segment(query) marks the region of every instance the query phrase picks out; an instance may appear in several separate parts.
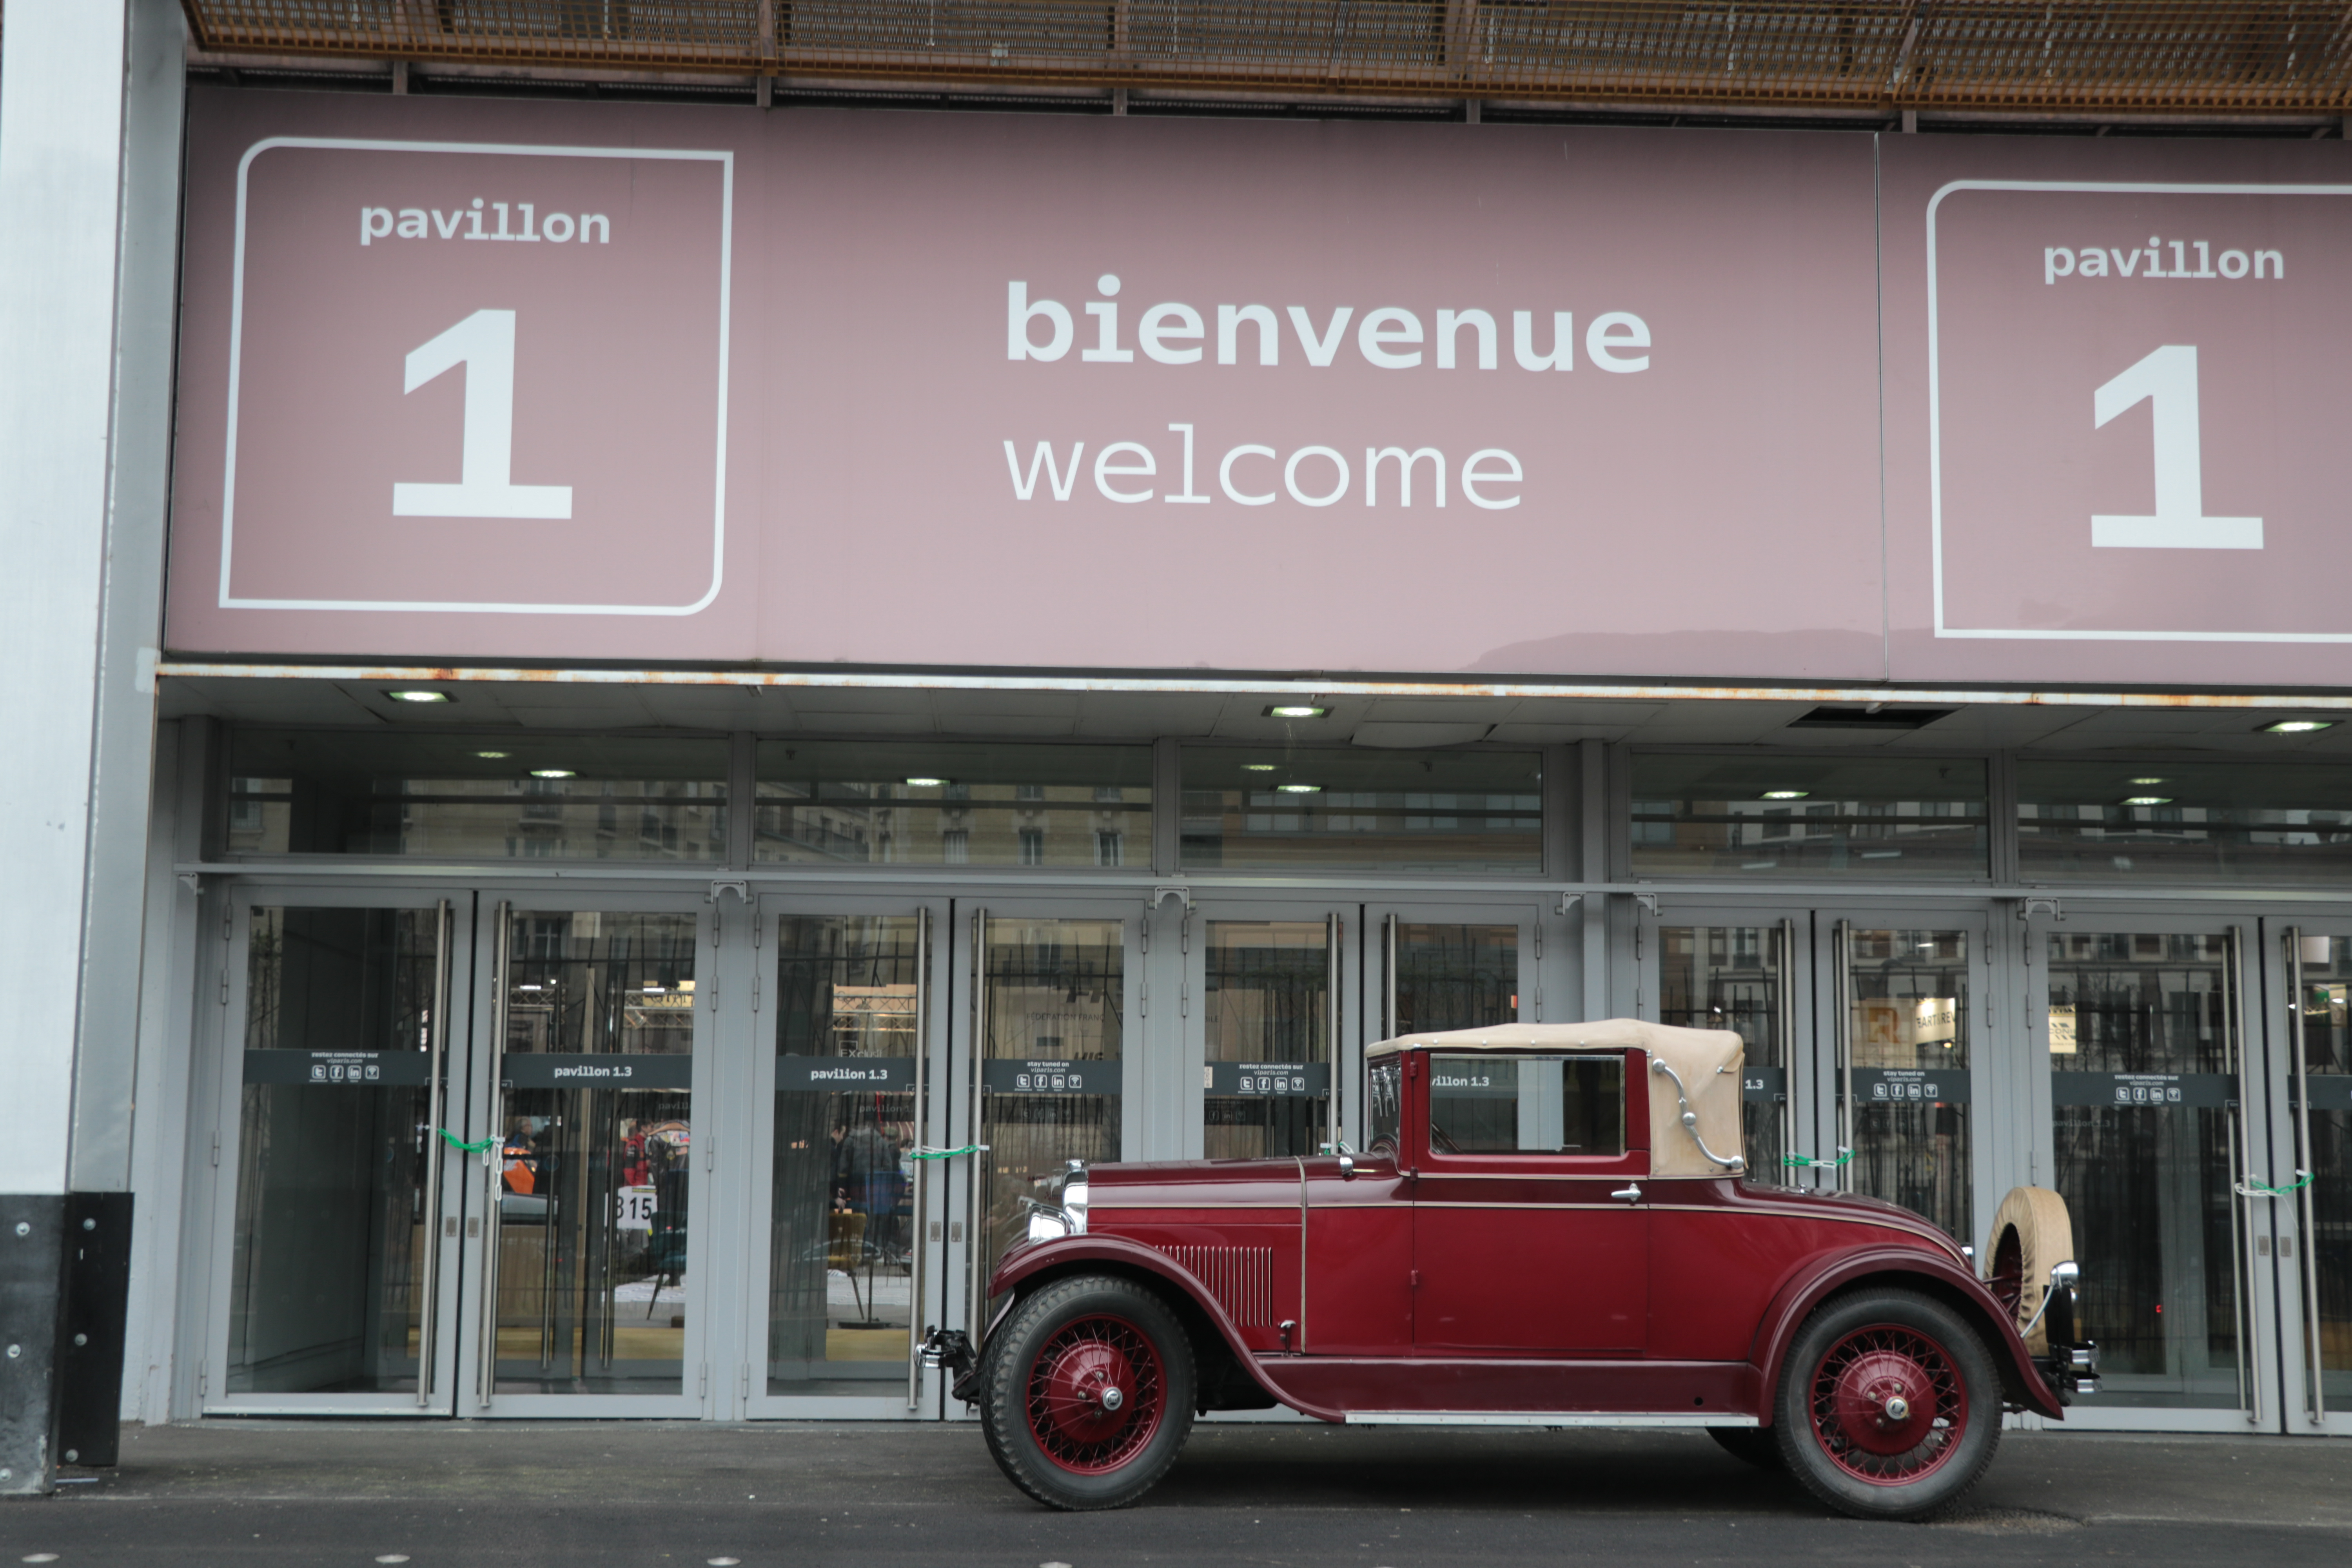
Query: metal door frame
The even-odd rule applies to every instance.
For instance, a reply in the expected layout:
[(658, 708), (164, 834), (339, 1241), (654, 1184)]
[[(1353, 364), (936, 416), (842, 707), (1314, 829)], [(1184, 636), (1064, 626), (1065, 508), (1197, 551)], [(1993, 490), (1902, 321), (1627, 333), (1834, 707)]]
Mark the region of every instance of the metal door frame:
[[(2288, 1435), (2352, 1436), (2352, 1398), (2325, 1399), (2311, 1328), (2317, 1311), (2314, 1210), (2308, 1187), (2285, 1195), (2249, 1202), (2259, 1238), (2271, 1241), (2269, 1263), (2278, 1309), (2270, 1321), (2275, 1325), (2280, 1374), (2278, 1427)], [(2271, 1156), (2265, 1186), (2281, 1187), (2299, 1177), (2308, 1146), (2307, 1108), (2302, 1089), (2303, 1043), (2298, 1026), (2300, 954), (2292, 944), (2298, 935), (2326, 935), (2352, 942), (2352, 910), (2337, 907), (2265, 916), (2261, 922), (2261, 1028), (2276, 1048), (2270, 1049), (2263, 1086)]]
[[(2046, 938), (2057, 933), (2230, 935), (2235, 942), (2234, 994), (2225, 1005), (2225, 1021), (2236, 1033), (2239, 1113), (2232, 1132), (2235, 1184), (2245, 1181), (2250, 1165), (2269, 1169), (2271, 1051), (2266, 1047), (2263, 1007), (2252, 999), (2274, 989), (2266, 979), (2257, 911), (2240, 905), (2210, 906), (2207, 913), (2185, 912), (2181, 900), (2068, 902), (2062, 891), (2020, 904), (2025, 928), (2026, 1084), (2032, 1110), (2032, 1166), (2038, 1184), (2055, 1186), (2054, 1111), (2048, 1039), (2049, 983)], [(2258, 1231), (2245, 1196), (2233, 1202), (2234, 1266), (2239, 1285), (2240, 1375), (2244, 1403), (2236, 1407), (2104, 1406), (2097, 1396), (2085, 1397), (2068, 1410), (2063, 1426), (2084, 1430), (2249, 1433), (2280, 1431), (2279, 1295), (2270, 1256), (2254, 1253)]]
[[(440, 1091), (444, 1127), (459, 1112), (468, 1068), (469, 1009), (461, 1005), (472, 995), (475, 904), (473, 891), (459, 885), (385, 887), (363, 882), (276, 882), (258, 878), (237, 882), (220, 894), (221, 931), (210, 933), (199, 954), (217, 940), (220, 963), (212, 1059), (197, 1066), (195, 1082), (211, 1073), (211, 1096), (193, 1095), (194, 1140), (214, 1151), (214, 1177), (194, 1230), (205, 1263), (190, 1274), (207, 1305), (196, 1350), (196, 1413), (203, 1415), (364, 1415), (446, 1417), (454, 1414), (461, 1368), (464, 1252), (461, 1224), (451, 1226), (465, 1211), (464, 1158), (442, 1143), (427, 1173), (428, 1202), (437, 1199), (442, 1210), (431, 1226), (436, 1245), (425, 1250), (425, 1278), (430, 1293), (420, 1337), (420, 1361), (430, 1384), (415, 1393), (229, 1394), (226, 1388), (242, 1121), (244, 1026), (247, 1017), (251, 912), (257, 907), (445, 910), (437, 994), (444, 1002), (437, 1045), (446, 1088)], [(199, 986), (212, 983), (211, 966), (199, 956)], [(211, 1125), (202, 1123), (209, 1102)]]
[[(916, 1419), (932, 1416), (945, 1394), (940, 1375), (911, 1354), (906, 1380), (896, 1384), (877, 1380), (877, 1394), (785, 1395), (766, 1393), (766, 1312), (772, 1262), (766, 1244), (773, 1201), (775, 1063), (772, 992), (777, 953), (764, 940), (782, 917), (914, 916), (928, 923), (919, 938), (921, 952), (918, 1113), (921, 1141), (934, 1151), (954, 1148), (948, 1136), (951, 1074), (948, 952), (943, 938), (950, 927), (950, 899), (939, 893), (877, 894), (871, 887), (837, 892), (796, 887), (760, 894), (748, 924), (747, 985), (739, 993), (748, 1001), (749, 1072), (730, 1081), (747, 1083), (750, 1110), (740, 1244), (742, 1265), (742, 1363), (735, 1379), (744, 1418)], [(911, 1292), (915, 1322), (910, 1352), (919, 1349), (923, 1326), (951, 1321), (945, 1310), (952, 1273), (946, 1266), (945, 1220), (955, 1166), (969, 1164), (968, 1158), (917, 1161)]]
[(736, 1210), (749, 1140), (743, 1108), (724, 1091), (741, 1079), (740, 1028), (726, 1027), (745, 966), (728, 963), (723, 936), (744, 924), (741, 900), (719, 895), (706, 879), (703, 892), (667, 892), (528, 883), (479, 885), (474, 964), (473, 1010), (480, 1043), (466, 1082), (466, 1135), (474, 1140), (496, 1134), (502, 1092), (491, 1078), (502, 1039), (499, 964), (509, 912), (672, 913), (695, 915), (697, 954), (690, 1092), (695, 1128), (688, 1226), (689, 1299), (679, 1394), (592, 1394), (496, 1392), (485, 1377), (496, 1360), (486, 1289), (495, 1287), (496, 1209), (491, 1200), (500, 1178), (497, 1146), (467, 1163), (466, 1236), (467, 1287), (461, 1308), (459, 1414), (476, 1418), (702, 1418), (729, 1408), (732, 1383), (713, 1365), (713, 1350), (740, 1341), (740, 1247), (722, 1244), (740, 1228)]

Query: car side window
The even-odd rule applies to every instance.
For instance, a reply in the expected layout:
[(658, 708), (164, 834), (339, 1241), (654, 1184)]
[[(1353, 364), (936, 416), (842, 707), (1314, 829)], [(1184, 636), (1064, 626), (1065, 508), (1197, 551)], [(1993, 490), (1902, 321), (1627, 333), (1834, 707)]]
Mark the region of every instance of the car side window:
[(1370, 1148), (1377, 1149), (1385, 1142), (1392, 1154), (1401, 1147), (1401, 1060), (1393, 1057), (1371, 1065), (1367, 1074), (1367, 1128)]
[(1434, 1152), (1547, 1154), (1580, 1157), (1620, 1156), (1624, 1153), (1624, 1058), (1616, 1055), (1535, 1058), (1433, 1055), (1430, 1060), (1430, 1147)]

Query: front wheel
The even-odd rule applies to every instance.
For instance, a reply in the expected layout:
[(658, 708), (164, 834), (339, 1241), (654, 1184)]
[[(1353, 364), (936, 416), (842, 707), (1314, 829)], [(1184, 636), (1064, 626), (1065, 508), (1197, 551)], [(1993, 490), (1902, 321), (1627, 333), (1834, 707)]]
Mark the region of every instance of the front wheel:
[(1979, 1337), (1956, 1310), (1907, 1289), (1874, 1289), (1833, 1299), (1801, 1328), (1784, 1365), (1777, 1395), (1775, 1432), (1787, 1469), (1817, 1498), (1853, 1518), (1913, 1520), (1947, 1506), (1972, 1487), (1989, 1466), (1998, 1443), (2002, 1405), (1997, 1372)]
[(1190, 1342), (1173, 1313), (1157, 1294), (1128, 1279), (1083, 1275), (1049, 1283), (1021, 1302), (985, 1349), (979, 1372), (981, 1415), (989, 1447), (1003, 1471), (1024, 1492), (1052, 1508), (1075, 1510), (1117, 1508), (1137, 1500), (1171, 1467), (1190, 1431), (1195, 1397), (1195, 1366)]

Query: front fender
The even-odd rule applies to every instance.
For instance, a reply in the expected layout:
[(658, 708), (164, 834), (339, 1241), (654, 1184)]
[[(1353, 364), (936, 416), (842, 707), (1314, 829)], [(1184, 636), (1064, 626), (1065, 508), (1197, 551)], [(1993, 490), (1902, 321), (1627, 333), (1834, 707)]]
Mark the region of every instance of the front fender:
[[(1234, 1360), (1261, 1390), (1281, 1405), (1323, 1420), (1340, 1421), (1342, 1413), (1306, 1405), (1267, 1378), (1230, 1318), (1203, 1282), (1162, 1252), (1116, 1236), (1080, 1235), (1018, 1247), (1002, 1260), (988, 1284), (989, 1297), (1017, 1291), (1025, 1285), (1095, 1265), (1150, 1274), (1181, 1294), (1222, 1337)], [(992, 1335), (1008, 1314), (1001, 1310), (990, 1319), (988, 1335)], [(986, 1336), (975, 1349), (985, 1350)]]
[(1759, 1321), (1750, 1359), (1760, 1370), (1759, 1386), (1766, 1406), (1758, 1414), (1769, 1425), (1777, 1387), (1789, 1349), (1804, 1321), (1823, 1300), (1839, 1290), (1866, 1279), (1893, 1284), (1927, 1282), (1968, 1315), (1992, 1346), (1997, 1360), (2007, 1355), (2003, 1389), (2014, 1401), (2052, 1419), (2063, 1419), (2064, 1404), (2038, 1370), (2014, 1323), (1975, 1277), (1939, 1254), (1912, 1248), (1875, 1247), (1839, 1255), (1822, 1267), (1785, 1284)]

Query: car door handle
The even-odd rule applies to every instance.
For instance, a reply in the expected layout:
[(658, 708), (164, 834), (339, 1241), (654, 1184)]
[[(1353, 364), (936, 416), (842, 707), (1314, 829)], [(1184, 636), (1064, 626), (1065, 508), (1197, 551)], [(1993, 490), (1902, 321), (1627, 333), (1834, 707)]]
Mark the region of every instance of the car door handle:
[(1612, 1192), (1609, 1195), (1612, 1198), (1629, 1203), (1638, 1203), (1643, 1195), (1637, 1183), (1622, 1189)]

